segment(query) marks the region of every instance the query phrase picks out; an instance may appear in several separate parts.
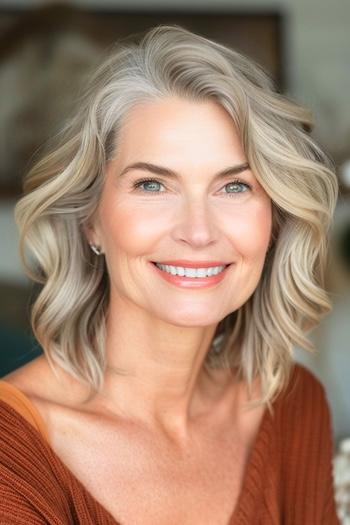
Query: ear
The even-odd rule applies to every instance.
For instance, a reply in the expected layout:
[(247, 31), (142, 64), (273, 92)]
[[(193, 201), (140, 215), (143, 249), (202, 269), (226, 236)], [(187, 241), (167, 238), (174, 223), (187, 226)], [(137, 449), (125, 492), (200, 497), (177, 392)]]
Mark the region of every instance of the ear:
[(95, 220), (91, 219), (84, 223), (82, 229), (83, 229), (83, 233), (88, 243), (96, 246), (100, 246), (101, 244), (98, 233), (98, 229), (95, 224)]

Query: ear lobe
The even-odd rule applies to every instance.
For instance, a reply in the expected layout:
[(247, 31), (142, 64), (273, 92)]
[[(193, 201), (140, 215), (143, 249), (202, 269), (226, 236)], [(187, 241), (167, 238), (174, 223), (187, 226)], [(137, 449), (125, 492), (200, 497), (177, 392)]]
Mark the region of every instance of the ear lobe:
[(92, 223), (90, 222), (85, 222), (82, 227), (83, 233), (87, 241), (90, 245), (93, 244), (100, 244), (97, 242), (95, 229)]

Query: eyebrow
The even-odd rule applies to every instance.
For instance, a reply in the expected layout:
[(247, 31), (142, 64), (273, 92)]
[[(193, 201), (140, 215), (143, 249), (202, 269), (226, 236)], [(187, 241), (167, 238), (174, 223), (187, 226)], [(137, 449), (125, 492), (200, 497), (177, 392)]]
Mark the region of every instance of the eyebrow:
[[(148, 171), (157, 175), (161, 175), (172, 178), (179, 178), (179, 174), (174, 171), (170, 169), (150, 163), (146, 162), (137, 162), (130, 165), (123, 169), (119, 176), (119, 178), (131, 170), (136, 169)], [(220, 179), (226, 177), (230, 175), (235, 175), (247, 170), (250, 169), (249, 163), (247, 162), (245, 163), (229, 167), (215, 174), (214, 179)]]

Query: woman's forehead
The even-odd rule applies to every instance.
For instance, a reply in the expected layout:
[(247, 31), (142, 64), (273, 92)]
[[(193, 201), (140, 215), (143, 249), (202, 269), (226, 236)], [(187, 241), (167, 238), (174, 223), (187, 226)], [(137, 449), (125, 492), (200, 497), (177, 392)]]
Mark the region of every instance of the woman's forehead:
[(241, 163), (246, 160), (240, 139), (232, 119), (224, 109), (211, 101), (198, 103), (173, 99), (156, 102), (151, 102), (132, 108), (127, 115), (123, 124), (119, 131), (116, 143), (116, 153), (124, 164), (142, 160), (156, 163), (169, 164), (176, 166), (180, 169), (181, 161), (197, 163), (200, 158), (204, 163), (213, 164), (212, 169), (217, 171), (226, 165)]
[(180, 138), (189, 136), (194, 139), (200, 134), (202, 136), (211, 136), (215, 134), (237, 136), (238, 134), (233, 119), (225, 109), (219, 104), (211, 100), (201, 101), (190, 101), (174, 97), (170, 97), (164, 99), (148, 101), (140, 103), (128, 110), (123, 119), (123, 123), (119, 134), (120, 138), (128, 137), (131, 133), (134, 137), (146, 139), (145, 130), (147, 129), (148, 134), (152, 133), (156, 134), (161, 132), (161, 138), (181, 140)]

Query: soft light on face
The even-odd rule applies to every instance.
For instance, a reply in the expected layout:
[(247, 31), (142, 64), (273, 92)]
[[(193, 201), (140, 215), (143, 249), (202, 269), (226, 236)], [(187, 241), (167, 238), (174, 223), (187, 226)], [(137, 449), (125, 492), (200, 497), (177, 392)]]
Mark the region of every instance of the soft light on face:
[[(223, 108), (213, 101), (195, 103), (173, 97), (154, 102), (145, 102), (132, 109), (118, 139), (118, 155), (109, 164), (93, 233), (93, 241), (102, 247), (105, 254), (111, 285), (111, 296), (124, 303), (131, 301), (153, 317), (181, 326), (205, 326), (215, 324), (246, 302), (257, 286), (260, 278), (271, 233), (271, 201), (249, 168), (238, 173), (219, 177), (218, 173), (229, 167), (245, 165), (247, 161), (231, 118)], [(198, 261), (223, 261), (231, 264), (220, 282), (212, 286), (200, 288), (182, 288), (164, 280), (150, 263), (179, 259)], [(131, 164), (145, 162), (174, 171), (178, 177), (155, 174), (140, 168), (126, 170)]]

